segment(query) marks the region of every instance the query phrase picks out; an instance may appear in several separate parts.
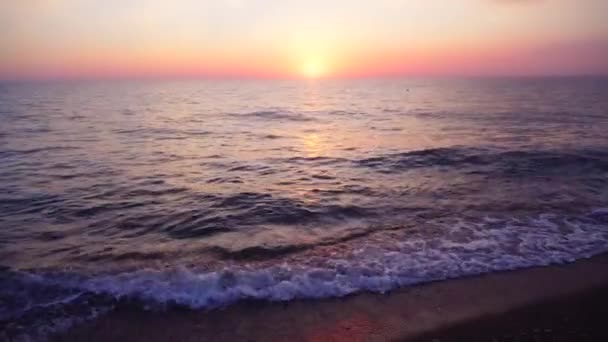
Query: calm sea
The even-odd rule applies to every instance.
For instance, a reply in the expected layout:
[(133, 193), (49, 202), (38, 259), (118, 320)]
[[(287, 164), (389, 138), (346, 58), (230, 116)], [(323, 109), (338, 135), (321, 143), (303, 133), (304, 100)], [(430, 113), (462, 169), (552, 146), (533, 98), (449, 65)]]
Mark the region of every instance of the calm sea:
[(126, 301), (152, 307), (179, 305), (195, 308), (213, 308), (244, 299), (284, 300), (341, 296), (360, 291), (382, 292), (412, 284), (501, 270), (568, 262), (608, 251), (608, 78), (530, 78), (526, 79), (447, 79), (268, 81), (172, 81), (17, 83), (0, 83), (0, 329), (6, 337), (39, 336), (102, 313)]

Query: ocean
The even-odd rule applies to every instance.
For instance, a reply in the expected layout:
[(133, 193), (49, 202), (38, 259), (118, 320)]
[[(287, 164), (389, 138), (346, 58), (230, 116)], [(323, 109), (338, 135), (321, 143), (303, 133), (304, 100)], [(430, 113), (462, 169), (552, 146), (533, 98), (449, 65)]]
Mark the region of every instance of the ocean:
[(568, 262), (608, 252), (608, 78), (594, 77), (534, 78), (312, 80), (191, 80), (18, 82), (0, 84), (0, 339), (41, 338), (124, 305), (137, 305), (150, 310), (170, 310), (176, 307), (211, 310), (243, 300), (282, 301), (339, 297), (366, 291), (384, 293), (403, 286), (492, 272)]

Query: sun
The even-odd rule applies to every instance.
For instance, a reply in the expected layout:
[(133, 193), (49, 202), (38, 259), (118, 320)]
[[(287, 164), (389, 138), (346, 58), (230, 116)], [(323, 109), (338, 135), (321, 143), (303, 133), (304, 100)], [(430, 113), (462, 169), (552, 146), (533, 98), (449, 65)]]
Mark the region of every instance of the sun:
[(318, 78), (322, 77), (326, 75), (327, 71), (326, 67), (323, 62), (317, 59), (312, 59), (307, 61), (302, 65), (301, 70), (302, 75), (307, 78)]

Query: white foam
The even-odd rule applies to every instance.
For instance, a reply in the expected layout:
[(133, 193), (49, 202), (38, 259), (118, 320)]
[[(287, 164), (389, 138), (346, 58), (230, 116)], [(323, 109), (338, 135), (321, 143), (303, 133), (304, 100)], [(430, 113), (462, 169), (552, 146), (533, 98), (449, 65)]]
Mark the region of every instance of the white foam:
[[(319, 263), (282, 264), (256, 269), (246, 266), (209, 272), (181, 267), (171, 270), (142, 270), (134, 272), (92, 278), (75, 285), (84, 290), (111, 295), (117, 298), (129, 297), (160, 303), (174, 303), (196, 308), (209, 308), (229, 304), (242, 299), (261, 299), (275, 301), (284, 301), (299, 298), (314, 298), (339, 297), (361, 291), (385, 292), (400, 286), (497, 271), (569, 262), (608, 251), (608, 226), (581, 220), (562, 220), (550, 215), (542, 215), (532, 219), (507, 221), (502, 225), (486, 225), (497, 222), (494, 218), (478, 223), (460, 222), (449, 227), (451, 234), (435, 238), (413, 235), (398, 241), (387, 241), (383, 244), (366, 244), (356, 250), (346, 258), (327, 259)], [(459, 233), (469, 237), (464, 240), (455, 236)]]
[(40, 317), (40, 319), (34, 322), (29, 322), (29, 325), (16, 327), (21, 331), (14, 332), (10, 335), (8, 331), (0, 332), (0, 340), (20, 342), (39, 341), (46, 341), (50, 335), (67, 331), (72, 327), (81, 323), (93, 320), (111, 310), (112, 306), (102, 306), (100, 307), (90, 307), (84, 312), (80, 312), (80, 315), (71, 315), (67, 314), (48, 317)]
[[(57, 296), (53, 295), (37, 303), (30, 304), (30, 308), (41, 308), (74, 303), (87, 292), (121, 299), (125, 298), (141, 300), (152, 305), (178, 304), (197, 309), (222, 306), (246, 299), (256, 299), (274, 301), (286, 301), (295, 299), (339, 297), (362, 291), (383, 292), (407, 285), (497, 271), (569, 262), (602, 253), (608, 252), (608, 226), (603, 221), (582, 217), (560, 218), (550, 215), (541, 215), (537, 217), (512, 219), (488, 218), (480, 222), (460, 221), (446, 224), (440, 234), (430, 234), (422, 230), (414, 231), (386, 232), (386, 236), (361, 238), (347, 255), (334, 251), (330, 257), (303, 258), (263, 267), (245, 264), (218, 270), (206, 270), (182, 267), (171, 269), (147, 269), (116, 274), (100, 275), (87, 278), (72, 274), (51, 275), (21, 274), (24, 284), (35, 285), (32, 291), (39, 291), (44, 284), (59, 290)], [(109, 303), (103, 302), (102, 307), (90, 308), (85, 316), (59, 316), (38, 324), (36, 330), (16, 336), (20, 338), (42, 338), (50, 333), (66, 329), (76, 322), (96, 317)], [(603, 209), (593, 211), (591, 215), (608, 212)], [(24, 312), (14, 312), (18, 316)]]

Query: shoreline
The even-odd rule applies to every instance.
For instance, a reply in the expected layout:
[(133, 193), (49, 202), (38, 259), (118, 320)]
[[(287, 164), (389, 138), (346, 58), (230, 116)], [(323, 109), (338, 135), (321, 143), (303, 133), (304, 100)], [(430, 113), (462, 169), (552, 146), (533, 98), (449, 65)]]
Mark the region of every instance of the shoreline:
[(523, 269), (441, 281), (402, 288), (385, 294), (361, 293), (345, 297), (320, 300), (300, 300), (282, 303), (253, 301), (234, 304), (225, 308), (208, 311), (197, 311), (186, 309), (171, 309), (161, 312), (153, 312), (134, 307), (121, 307), (93, 321), (76, 326), (66, 332), (50, 337), (55, 341), (118, 341), (122, 340), (147, 341), (193, 341), (208, 340), (237, 341), (379, 341), (392, 340), (411, 341), (510, 340), (571, 341), (566, 336), (572, 336), (577, 341), (604, 341), (606, 334), (602, 325), (608, 316), (608, 253), (568, 264)]

